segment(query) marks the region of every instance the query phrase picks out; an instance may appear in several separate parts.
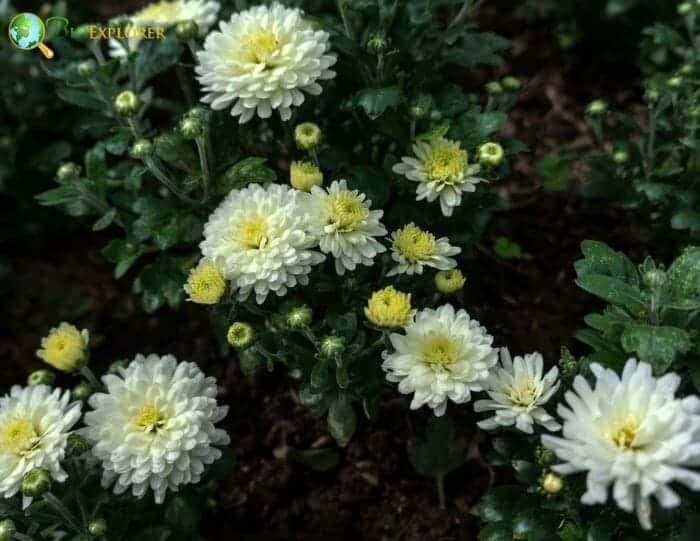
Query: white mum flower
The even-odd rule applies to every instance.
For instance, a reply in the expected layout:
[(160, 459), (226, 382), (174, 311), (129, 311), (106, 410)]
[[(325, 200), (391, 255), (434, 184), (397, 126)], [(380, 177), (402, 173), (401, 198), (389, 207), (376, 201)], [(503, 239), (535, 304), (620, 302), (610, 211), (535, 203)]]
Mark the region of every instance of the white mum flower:
[(337, 274), (342, 275), (348, 270), (353, 271), (358, 264), (372, 266), (375, 255), (385, 252), (386, 248), (374, 237), (386, 235), (387, 231), (380, 221), (383, 215), (383, 210), (370, 210), (372, 201), (366, 200), (366, 196), (355, 190), (349, 190), (345, 180), (333, 181), (327, 191), (317, 186), (311, 187), (311, 202), (310, 209), (314, 232), (320, 240), (320, 248), (323, 253), (331, 253), (335, 259), (335, 267)]
[[(134, 28), (151, 27), (163, 27), (167, 28), (184, 21), (193, 21), (197, 24), (200, 36), (206, 35), (211, 27), (216, 22), (220, 6), (219, 2), (211, 0), (175, 0), (171, 1), (163, 0), (148, 5), (130, 15), (129, 18)], [(120, 42), (114, 38), (109, 41), (110, 55), (115, 58), (122, 58), (126, 56), (126, 51)], [(128, 38), (130, 50), (135, 50), (141, 40), (138, 36)]]
[[(59, 482), (64, 482), (67, 476), (60, 463), (64, 457), (67, 440), (70, 430), (81, 417), (81, 402), (70, 402), (70, 393), (51, 388), (45, 385), (27, 387), (13, 386), (8, 394), (0, 399), (0, 495), (5, 498), (9, 498), (19, 492), (24, 475), (35, 468), (43, 468), (49, 471), (53, 479)], [(31, 498), (24, 497), (23, 504), (25, 508), (31, 502)]]
[(598, 364), (592, 364), (591, 369), (597, 380), (592, 390), (585, 378), (577, 376), (573, 384), (573, 390), (566, 393), (565, 397), (569, 407), (560, 404), (557, 411), (564, 421), (563, 438), (546, 435), (542, 437), (543, 444), (554, 452), (563, 463), (552, 468), (556, 473), (567, 474), (587, 471), (587, 490), (581, 499), (582, 503), (589, 505), (606, 503), (608, 496), (608, 486), (613, 485), (613, 497), (620, 508), (629, 512), (636, 510), (641, 525), (646, 529), (651, 529), (651, 510), (650, 497), (654, 496), (664, 508), (679, 506), (680, 496), (668, 485), (675, 480), (694, 490), (700, 490), (700, 474), (687, 468), (700, 463), (700, 400), (696, 395), (681, 399), (674, 396), (682, 379), (673, 372), (656, 379), (649, 364), (628, 359), (621, 377)]
[(238, 289), (237, 298), (243, 302), (254, 292), (258, 304), (263, 303), (270, 291), (282, 296), (298, 283), (306, 286), (311, 268), (326, 258), (313, 249), (319, 241), (310, 231), (310, 218), (308, 212), (309, 195), (280, 184), (271, 184), (265, 187), (258, 184), (252, 184), (241, 190), (233, 190), (212, 214), (204, 228), (204, 239), (200, 245), (204, 257), (217, 263), (234, 289)]
[(557, 366), (551, 368), (543, 377), (543, 356), (536, 352), (521, 357), (517, 355), (513, 361), (507, 348), (500, 348), (500, 366), (491, 372), (485, 384), (485, 390), (490, 398), (476, 401), (473, 408), (478, 412), (495, 411), (495, 416), (477, 423), (482, 429), (488, 430), (515, 425), (518, 430), (531, 434), (534, 432), (532, 424), (537, 423), (552, 431), (562, 428), (543, 407), (557, 391), (559, 387)]
[(107, 375), (102, 378), (108, 392), (93, 394), (88, 401), (93, 410), (86, 413), (84, 435), (94, 443), (91, 453), (102, 462), (103, 473), (102, 484), (106, 487), (114, 484), (114, 494), (122, 494), (130, 488), (134, 496), (142, 498), (150, 486), (153, 491), (156, 503), (162, 503), (167, 490), (176, 492), (181, 485), (199, 482), (205, 467), (221, 457), (221, 451), (215, 447), (228, 444), (230, 439), (225, 431), (213, 425), (225, 417), (228, 407), (218, 406), (216, 398), (217, 390), (215, 378), (206, 377), (194, 362), (178, 362), (172, 355), (160, 356), (151, 354), (147, 357), (138, 354), (126, 369), (121, 369), (119, 375)]
[(470, 401), (472, 391), (481, 391), (490, 370), (497, 362), (497, 351), (491, 346), (493, 339), (482, 326), (463, 310), (456, 311), (447, 303), (436, 310), (428, 309), (420, 311), (412, 324), (406, 327), (405, 334), (391, 333), (390, 338), (394, 352), (383, 351), (383, 367), (388, 381), (399, 383), (398, 389), (401, 394), (414, 394), (410, 408), (417, 409), (426, 404), (433, 409), (436, 416), (445, 414), (448, 399), (459, 404)]
[(261, 118), (269, 118), (274, 110), (278, 110), (283, 121), (291, 118), (291, 108), (303, 104), (306, 93), (317, 96), (323, 91), (318, 81), (334, 78), (335, 72), (329, 69), (336, 61), (336, 55), (329, 53), (329, 34), (316, 28), (304, 18), (300, 10), (285, 7), (275, 2), (271, 6), (260, 5), (233, 15), (228, 22), (221, 22), (218, 30), (206, 37), (203, 50), (198, 53), (197, 75), (205, 95), (202, 101), (211, 105), (212, 109), (219, 110), (232, 106), (231, 116), (239, 116), (240, 124), (249, 121), (256, 113)]
[(412, 222), (391, 234), (392, 244), (391, 248), (393, 260), (398, 264), (388, 272), (388, 276), (400, 274), (422, 274), (424, 265), (440, 270), (454, 269), (458, 264), (451, 256), (459, 254), (462, 249), (450, 245), (447, 237), (436, 239), (432, 233), (422, 230)]
[(477, 184), (487, 180), (474, 176), (481, 170), (478, 164), (469, 165), (467, 152), (461, 149), (459, 142), (439, 137), (426, 141), (417, 141), (413, 146), (415, 157), (403, 157), (401, 162), (393, 165), (393, 171), (412, 181), (418, 182), (416, 201), (426, 199), (429, 203), (439, 199), (443, 216), (451, 216), (454, 208), (461, 204), (463, 192), (475, 192)]

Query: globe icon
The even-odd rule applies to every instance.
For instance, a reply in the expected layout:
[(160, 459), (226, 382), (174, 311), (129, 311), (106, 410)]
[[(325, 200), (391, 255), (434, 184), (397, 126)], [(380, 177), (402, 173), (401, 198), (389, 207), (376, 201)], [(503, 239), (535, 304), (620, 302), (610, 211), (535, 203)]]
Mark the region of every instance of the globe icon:
[(26, 50), (33, 49), (39, 46), (42, 42), (45, 36), (45, 27), (43, 21), (36, 14), (26, 12), (16, 15), (11, 21), (9, 27), (9, 36), (11, 41), (16, 47)]

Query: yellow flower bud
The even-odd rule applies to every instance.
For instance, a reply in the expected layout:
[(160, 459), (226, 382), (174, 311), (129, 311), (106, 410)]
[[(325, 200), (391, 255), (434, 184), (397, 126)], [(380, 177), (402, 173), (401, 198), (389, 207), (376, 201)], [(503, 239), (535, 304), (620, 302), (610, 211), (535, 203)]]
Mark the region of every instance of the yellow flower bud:
[(80, 370), (87, 362), (88, 357), (87, 352), (89, 340), (89, 334), (87, 330), (80, 331), (74, 326), (63, 321), (58, 327), (51, 329), (48, 335), (41, 340), (41, 348), (36, 353), (43, 361), (57, 369), (68, 373)]
[(394, 289), (392, 285), (381, 290), (376, 291), (372, 294), (364, 311), (366, 318), (373, 324), (379, 327), (386, 328), (404, 327), (411, 322), (416, 312), (411, 306), (411, 295)]
[(254, 330), (248, 323), (242, 322), (234, 322), (229, 328), (227, 332), (227, 340), (230, 345), (236, 348), (243, 349), (248, 347), (254, 342)]
[(304, 150), (312, 150), (320, 144), (322, 139), (322, 132), (318, 125), (310, 122), (306, 122), (296, 126), (294, 134), (295, 141), (299, 149)]
[(558, 493), (562, 490), (563, 486), (563, 482), (562, 478), (557, 475), (553, 473), (548, 473), (542, 481), (542, 489), (549, 494), (553, 495)]
[(317, 166), (310, 162), (301, 162), (293, 161), (290, 167), (290, 183), (295, 189), (307, 192), (311, 190), (312, 186), (320, 186), (323, 182), (323, 173)]
[(202, 260), (195, 268), (191, 270), (183, 290), (189, 295), (188, 300), (200, 304), (217, 304), (225, 292), (226, 288), (226, 283), (223, 274), (217, 265), (211, 261)]
[(465, 282), (465, 278), (459, 269), (453, 269), (449, 270), (442, 270), (435, 274), (435, 286), (440, 293), (446, 294), (451, 294), (463, 288)]

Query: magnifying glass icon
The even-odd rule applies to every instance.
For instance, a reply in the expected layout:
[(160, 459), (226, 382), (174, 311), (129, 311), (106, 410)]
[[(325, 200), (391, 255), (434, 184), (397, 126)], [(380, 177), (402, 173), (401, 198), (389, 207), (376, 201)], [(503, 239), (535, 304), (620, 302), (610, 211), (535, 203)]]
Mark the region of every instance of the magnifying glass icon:
[(10, 22), (8, 29), (8, 33), (11, 43), (17, 48), (23, 50), (30, 50), (38, 48), (47, 60), (54, 58), (54, 51), (43, 43), (46, 33), (46, 29), (44, 23), (40, 17), (33, 13), (29, 12), (26, 12), (15, 15)]

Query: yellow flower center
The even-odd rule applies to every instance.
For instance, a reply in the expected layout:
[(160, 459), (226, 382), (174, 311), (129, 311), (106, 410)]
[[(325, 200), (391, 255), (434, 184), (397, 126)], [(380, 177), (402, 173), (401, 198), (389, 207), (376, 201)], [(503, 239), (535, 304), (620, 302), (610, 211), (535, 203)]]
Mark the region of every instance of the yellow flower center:
[(155, 432), (164, 425), (164, 417), (158, 408), (153, 405), (146, 405), (141, 408), (136, 416), (134, 416), (132, 420), (139, 430), (143, 432)]
[(515, 404), (519, 406), (530, 406), (534, 401), (536, 397), (537, 389), (533, 381), (529, 381), (519, 386), (510, 388), (509, 395), (510, 400)]
[(253, 249), (258, 249), (262, 248), (267, 244), (268, 238), (268, 227), (264, 218), (260, 217), (253, 217), (243, 222), (239, 228), (237, 238), (246, 248)]
[(329, 197), (328, 204), (329, 212), (328, 223), (333, 225), (342, 230), (352, 230), (362, 221), (368, 217), (369, 211), (357, 197), (352, 192), (345, 190)]
[(269, 59), (278, 50), (278, 42), (275, 35), (271, 30), (265, 29), (261, 29), (248, 36), (246, 40), (246, 44), (252, 61), (259, 64), (269, 65)]
[(425, 162), (425, 167), (429, 180), (450, 183), (458, 179), (467, 167), (467, 153), (459, 148), (459, 144), (445, 140), (443, 143), (432, 148)]
[(391, 286), (373, 293), (365, 310), (365, 315), (370, 322), (380, 327), (398, 327), (407, 325), (411, 320), (415, 311), (411, 308), (410, 295), (396, 290)]
[(33, 448), (37, 440), (37, 434), (32, 423), (25, 419), (19, 418), (13, 418), (7, 424), (0, 433), (0, 445), (4, 450), (14, 454), (22, 454)]
[(394, 239), (394, 246), (398, 253), (408, 259), (414, 261), (421, 261), (435, 254), (437, 250), (437, 245), (435, 237), (430, 233), (422, 230), (413, 224), (409, 224), (402, 229), (398, 231)]
[(630, 418), (621, 426), (616, 429), (610, 436), (611, 441), (620, 449), (630, 449), (634, 448), (634, 440), (635, 440), (640, 428), (640, 424), (636, 419)]
[(457, 360), (457, 351), (454, 342), (448, 337), (441, 335), (437, 335), (428, 339), (423, 346), (423, 357), (426, 362), (431, 365), (435, 364), (443, 366), (449, 365)]

